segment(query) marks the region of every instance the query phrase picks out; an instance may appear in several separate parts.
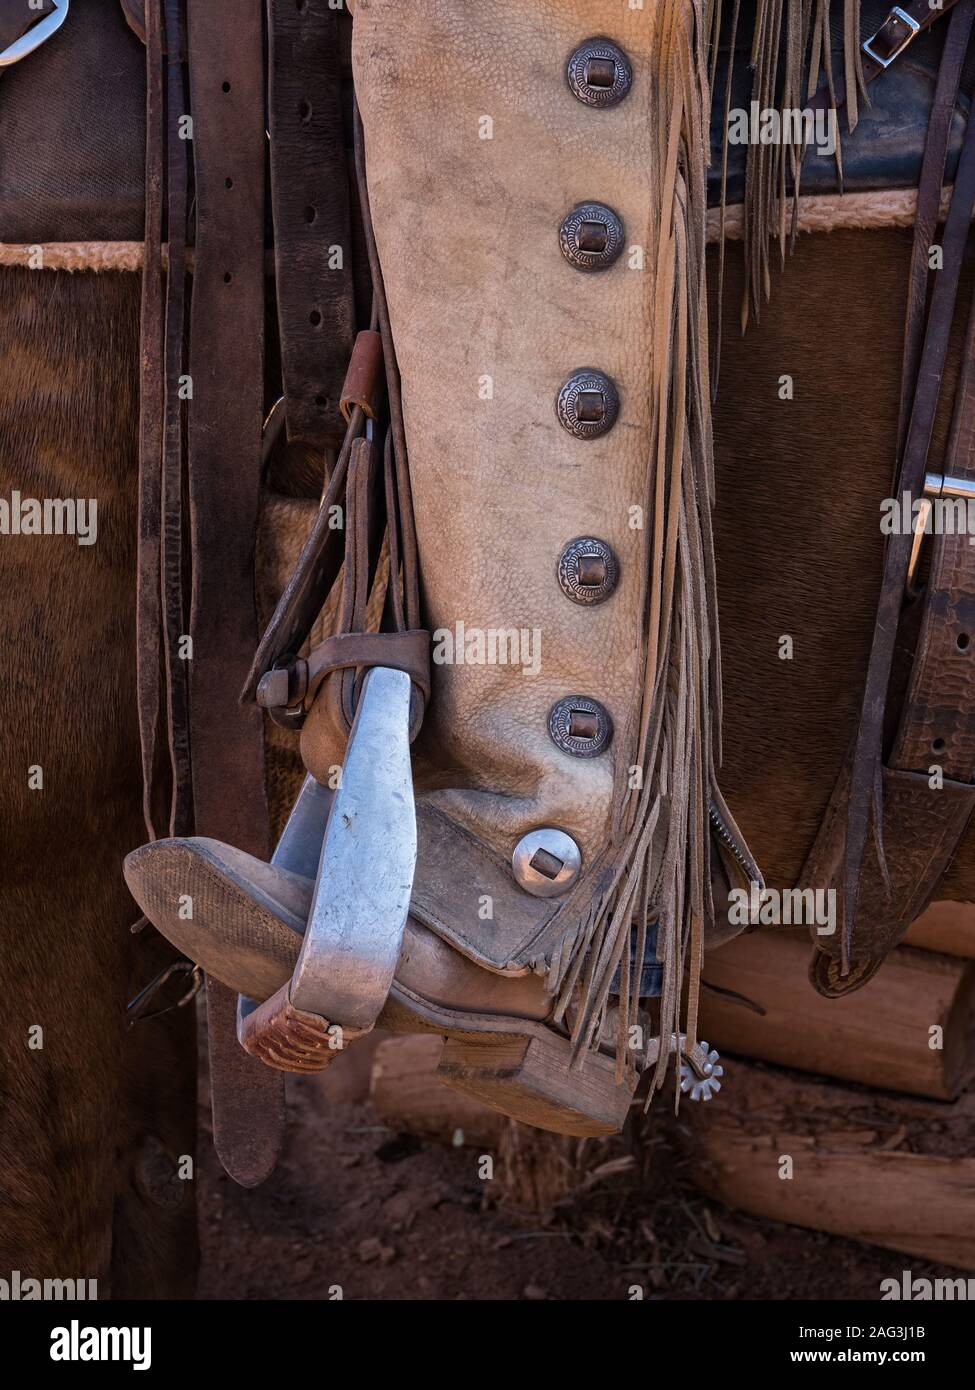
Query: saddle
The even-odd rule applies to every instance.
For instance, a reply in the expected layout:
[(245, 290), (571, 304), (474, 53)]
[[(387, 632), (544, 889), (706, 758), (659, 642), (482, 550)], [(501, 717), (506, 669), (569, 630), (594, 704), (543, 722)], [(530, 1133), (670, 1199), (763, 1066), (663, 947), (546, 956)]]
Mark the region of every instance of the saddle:
[[(949, 460), (933, 471), (926, 456), (975, 191), (975, 137), (959, 140), (956, 108), (975, 1), (896, 7), (860, 45), (860, 7), (845, 1), (843, 78), (831, 68), (830, 6), (723, 7), (683, 0), (618, 13), (592, 33), (576, 2), (472, 7), (455, 0), (363, 0), (338, 10), (325, 0), (267, 0), (197, 3), (121, 0), (126, 19), (146, 45), (146, 140), (139, 487), (138, 688), (148, 843), (126, 858), (126, 882), (148, 919), (206, 973), (216, 1146), (233, 1177), (252, 1185), (271, 1171), (283, 1128), (283, 1072), (318, 1072), (376, 1026), (443, 1035), (442, 1079), (516, 1119), (568, 1134), (609, 1134), (622, 1126), (641, 1079), (705, 1100), (720, 1089), (721, 1066), (696, 1026), (704, 950), (729, 938), (728, 894), (762, 879), (719, 788), (721, 686), (712, 540), (711, 375), (704, 282), (713, 55), (715, 111), (731, 100), (735, 47), (760, 8), (766, 25), (749, 45), (755, 93), (842, 107), (853, 127), (873, 85), (941, 15), (951, 12), (921, 170), (905, 362), (900, 485), (914, 498), (967, 489), (968, 349)], [(890, 540), (861, 726), (802, 882), (843, 886), (843, 926), (835, 943), (818, 938), (813, 983), (832, 994), (863, 984), (935, 890), (974, 809), (967, 743), (975, 706), (964, 660), (970, 558), (958, 537), (937, 536), (926, 570), (917, 537)], [(787, 183), (799, 197), (805, 151), (783, 146), (774, 154), (711, 162), (710, 195), (723, 209), (740, 176), (754, 313), (767, 284), (770, 239), (789, 240)], [(269, 468), (319, 482), (317, 516), (267, 629), (259, 638), (253, 601), (259, 487)], [(265, 790), (265, 720), (300, 749), (305, 781), (272, 850)], [(929, 287), (927, 269), (948, 158), (958, 162), (941, 272)], [(923, 611), (903, 702), (891, 677), (893, 645)], [(948, 777), (932, 787), (923, 760), (936, 743)], [(67, 10), (55, 0), (15, 44)], [(810, 53), (810, 82), (805, 90), (794, 55)], [(957, 691), (947, 723), (940, 689)]]

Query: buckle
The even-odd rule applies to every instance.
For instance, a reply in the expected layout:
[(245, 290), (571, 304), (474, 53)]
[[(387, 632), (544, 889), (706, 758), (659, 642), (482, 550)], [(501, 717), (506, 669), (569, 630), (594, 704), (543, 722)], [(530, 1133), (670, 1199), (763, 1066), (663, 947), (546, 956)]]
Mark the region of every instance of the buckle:
[[(862, 44), (862, 51), (883, 69), (888, 68), (893, 62), (908, 46), (921, 30), (922, 24), (900, 7), (893, 7), (879, 30)], [(877, 41), (887, 37), (888, 28), (894, 28), (898, 23), (906, 26), (907, 32), (900, 36), (892, 36), (893, 46), (888, 51), (886, 57), (876, 51), (873, 46)]]
[(67, 16), (69, 4), (69, 0), (51, 0), (55, 7), (53, 11), (42, 18), (0, 53), (0, 68), (12, 65), (28, 55), (40, 46), (60, 28)]

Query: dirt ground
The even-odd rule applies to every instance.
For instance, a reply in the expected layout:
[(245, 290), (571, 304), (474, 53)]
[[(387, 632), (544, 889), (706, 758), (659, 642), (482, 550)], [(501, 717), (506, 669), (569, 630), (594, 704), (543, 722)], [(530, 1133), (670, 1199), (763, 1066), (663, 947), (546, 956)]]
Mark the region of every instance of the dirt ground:
[(948, 1277), (954, 1272), (874, 1247), (747, 1217), (702, 1198), (690, 1183), (677, 1152), (675, 1121), (662, 1105), (640, 1130), (589, 1161), (585, 1186), (543, 1217), (515, 1209), (503, 1178), (482, 1178), (484, 1149), (425, 1142), (383, 1126), (367, 1101), (369, 1054), (363, 1050), (356, 1064), (353, 1051), (322, 1078), (291, 1078), (288, 1145), (277, 1172), (263, 1187), (248, 1193), (221, 1172), (206, 1130), (201, 1137), (200, 1209), (203, 1258), (200, 1299), (534, 1300), (627, 1299), (637, 1284), (647, 1299), (877, 1300), (881, 1281), (910, 1265), (915, 1276)]

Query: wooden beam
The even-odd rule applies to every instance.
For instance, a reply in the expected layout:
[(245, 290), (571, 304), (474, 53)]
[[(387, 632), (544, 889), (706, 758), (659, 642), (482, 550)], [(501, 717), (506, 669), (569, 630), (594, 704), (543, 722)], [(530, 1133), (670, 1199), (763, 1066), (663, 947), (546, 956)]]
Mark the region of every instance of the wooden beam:
[(828, 1001), (816, 993), (806, 977), (811, 948), (807, 937), (773, 930), (739, 937), (706, 957), (704, 979), (718, 987), (747, 996), (765, 1009), (764, 1017), (724, 996), (703, 990), (699, 1034), (717, 1048), (807, 1071), (921, 1096), (953, 1100), (975, 1072), (975, 964), (904, 947), (896, 949), (871, 983), (848, 997)]
[(934, 902), (911, 926), (906, 937), (906, 944), (919, 948), (969, 959), (975, 959), (975, 904), (945, 902)]
[(735, 1059), (728, 1067), (728, 1078), (719, 1098), (706, 1105), (682, 1107), (683, 1131), (692, 1180), (706, 1195), (753, 1215), (863, 1241), (960, 1269), (975, 1269), (975, 1158), (968, 1157), (975, 1107), (969, 1098), (951, 1106), (859, 1091)]

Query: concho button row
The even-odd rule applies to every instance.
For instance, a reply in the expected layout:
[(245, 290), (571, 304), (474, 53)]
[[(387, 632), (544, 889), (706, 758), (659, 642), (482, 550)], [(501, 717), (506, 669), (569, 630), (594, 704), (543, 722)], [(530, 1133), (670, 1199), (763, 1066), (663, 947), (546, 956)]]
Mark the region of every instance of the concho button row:
[(615, 384), (606, 374), (591, 368), (583, 368), (573, 373), (563, 385), (558, 394), (556, 405), (559, 421), (569, 433), (580, 439), (592, 439), (602, 435), (611, 429), (619, 413), (619, 396)]
[(581, 867), (581, 856), (577, 843), (569, 836), (556, 828), (541, 828), (526, 835), (520, 840), (512, 855), (512, 867), (516, 883), (531, 895), (544, 898), (556, 896), (565, 892), (578, 878)]
[(624, 247), (625, 233), (622, 221), (612, 209), (599, 203), (583, 203), (572, 209), (560, 226), (560, 247), (565, 258), (574, 268), (586, 272), (593, 272), (607, 269), (617, 260)]
[(548, 723), (550, 735), (557, 746), (567, 753), (580, 757), (594, 757), (604, 752), (612, 739), (613, 727), (609, 713), (600, 703), (587, 697), (576, 696), (560, 700), (550, 710)]
[(559, 583), (566, 597), (579, 605), (597, 605), (608, 599), (616, 587), (619, 569), (615, 554), (607, 543), (595, 537), (581, 537), (573, 540), (565, 547), (559, 559), (558, 570)]
[(592, 38), (583, 43), (572, 53), (567, 66), (567, 78), (572, 93), (578, 100), (591, 107), (606, 108), (615, 105), (626, 96), (632, 86), (632, 68), (626, 54), (616, 45), (606, 39)]

